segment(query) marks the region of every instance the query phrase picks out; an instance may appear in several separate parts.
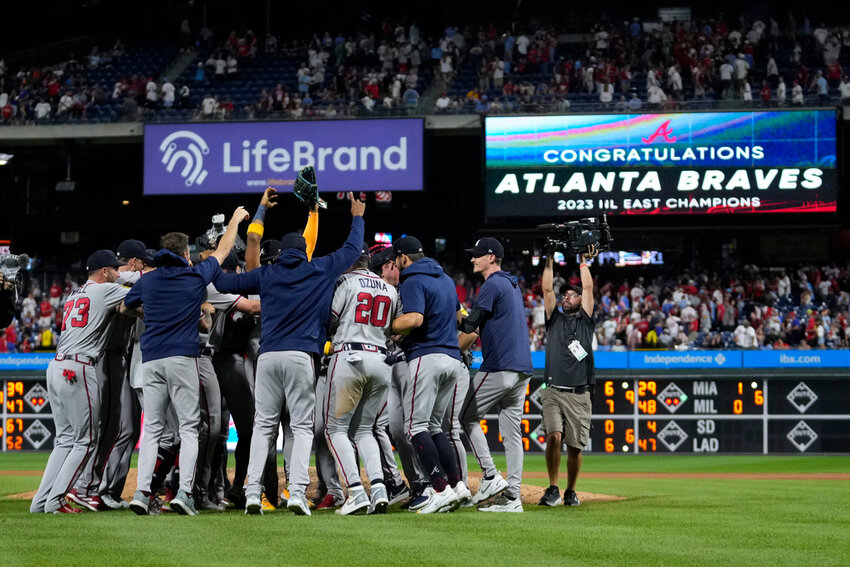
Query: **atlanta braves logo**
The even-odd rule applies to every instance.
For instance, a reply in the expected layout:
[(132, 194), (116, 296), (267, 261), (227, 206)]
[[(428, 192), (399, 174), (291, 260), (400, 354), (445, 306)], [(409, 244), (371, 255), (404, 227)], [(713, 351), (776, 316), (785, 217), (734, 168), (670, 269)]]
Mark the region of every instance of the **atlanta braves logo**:
[(667, 120), (657, 128), (653, 134), (648, 138), (642, 138), (642, 141), (647, 144), (653, 143), (657, 138), (662, 137), (665, 142), (672, 143), (676, 141), (676, 136), (673, 136), (673, 130), (669, 126), (671, 120)]

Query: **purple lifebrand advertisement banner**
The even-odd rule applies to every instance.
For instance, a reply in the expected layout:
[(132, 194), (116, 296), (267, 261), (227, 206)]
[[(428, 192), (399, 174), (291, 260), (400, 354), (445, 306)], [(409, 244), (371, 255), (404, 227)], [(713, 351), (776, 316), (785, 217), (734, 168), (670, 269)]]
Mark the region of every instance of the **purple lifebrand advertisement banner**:
[(264, 122), (234, 123), (146, 124), (144, 132), (144, 195), (155, 195), (246, 193), (260, 192), (269, 186), (281, 191), (291, 191), (300, 168), (314, 166), (320, 192), (359, 191), (410, 191), (423, 189), (423, 121), (419, 119), (387, 119), (380, 120)]

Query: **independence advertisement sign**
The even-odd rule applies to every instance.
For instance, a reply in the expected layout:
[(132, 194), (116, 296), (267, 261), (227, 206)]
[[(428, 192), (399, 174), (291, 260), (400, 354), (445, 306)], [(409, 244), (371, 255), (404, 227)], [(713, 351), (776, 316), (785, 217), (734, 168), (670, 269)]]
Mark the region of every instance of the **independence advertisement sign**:
[(687, 113), (669, 114), (490, 117), (485, 118), (486, 200), (488, 216), (513, 216), (594, 215), (606, 212), (613, 215), (835, 212), (837, 189), (836, 148), (836, 116), (834, 110), (803, 110), (791, 111)]
[(319, 121), (145, 125), (144, 140), (144, 195), (204, 194), (260, 192), (269, 186), (281, 191), (290, 191), (299, 171), (305, 166), (314, 166), (320, 192), (357, 191), (399, 191), (423, 189), (423, 123), (421, 119), (391, 119), (385, 120)]

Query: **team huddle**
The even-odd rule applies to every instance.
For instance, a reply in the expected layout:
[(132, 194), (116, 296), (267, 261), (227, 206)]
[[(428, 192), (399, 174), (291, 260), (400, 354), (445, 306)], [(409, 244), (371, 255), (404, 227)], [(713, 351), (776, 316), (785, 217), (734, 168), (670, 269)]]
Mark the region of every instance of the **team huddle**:
[[(56, 441), (30, 512), (63, 513), (129, 508), (138, 515), (157, 515), (163, 508), (184, 515), (233, 507), (255, 515), (282, 505), (297, 515), (311, 515), (311, 509), (335, 509), (337, 514), (381, 514), (395, 504), (422, 514), (448, 512), (475, 505), (483, 512), (522, 512), (521, 485), (523, 461), (521, 418), (532, 367), (525, 311), (516, 279), (500, 268), (505, 248), (495, 238), (482, 238), (468, 251), (475, 271), (486, 278), (469, 313), (459, 304), (454, 282), (414, 237), (405, 236), (386, 248), (371, 251), (364, 241), (364, 203), (350, 195), (352, 222), (345, 244), (328, 256), (313, 256), (318, 233), (318, 206), (311, 207), (305, 231), (288, 233), (279, 241), (263, 239), (266, 212), (277, 205), (275, 190), (267, 189), (247, 232), (244, 265), (233, 250), (239, 225), (250, 216), (242, 206), (235, 210), (215, 249), (191, 261), (187, 234), (166, 233), (156, 253), (137, 240), (123, 241), (116, 253), (101, 249), (87, 258), (88, 281), (67, 298), (57, 353), (47, 372), (48, 391), (56, 422)], [(507, 479), (496, 469), (480, 421), (488, 413), (497, 413), (507, 461)], [(468, 487), (463, 431), (484, 475), (474, 495)], [(121, 499), (133, 451), (142, 428), (135, 494), (129, 503)], [(233, 478), (228, 475), (226, 441), (231, 416), (238, 434)], [(472, 379), (463, 355), (480, 337), (483, 363)], [(278, 490), (277, 436), (282, 425), (286, 489)], [(311, 452), (316, 451), (316, 497), (308, 501)], [(396, 465), (394, 449), (399, 453), (402, 471)]]

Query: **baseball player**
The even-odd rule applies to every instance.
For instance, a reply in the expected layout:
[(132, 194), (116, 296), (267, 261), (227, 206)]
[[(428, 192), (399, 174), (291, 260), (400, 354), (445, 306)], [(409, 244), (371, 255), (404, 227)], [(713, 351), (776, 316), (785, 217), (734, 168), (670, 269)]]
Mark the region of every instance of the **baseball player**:
[(97, 426), (100, 414), (100, 397), (96, 365), (103, 352), (107, 339), (105, 331), (116, 313), (116, 309), (129, 291), (116, 282), (120, 263), (112, 251), (100, 250), (88, 257), (86, 265), (89, 276), (86, 283), (69, 294), (65, 303), (60, 337), (55, 358), (50, 362), (47, 372), (48, 397), (53, 410), (56, 429), (56, 440), (39, 487), (29, 509), (33, 513), (74, 513), (80, 510), (70, 506), (65, 498), (76, 482), (97, 447)]
[[(461, 421), (484, 476), (472, 501), (477, 504), (500, 494), (492, 505), (479, 507), (480, 511), (499, 512), (523, 512), (520, 491), (524, 452), (522, 443), (521, 424), (526, 392), (531, 374), (533, 373), (524, 304), (516, 278), (501, 269), (505, 249), (496, 238), (485, 237), (478, 240), (473, 248), (465, 250), (472, 255), (473, 273), (481, 274), (485, 280), (467, 317), (460, 328), (468, 334), (461, 338), (461, 344), (474, 341), (476, 331), (480, 332), (483, 360), (481, 367), (471, 382), (470, 389), (461, 413)], [(480, 421), (493, 408), (499, 408), (499, 430), (504, 442), (508, 473), (508, 482), (504, 479), (495, 467)]]
[[(469, 374), (461, 359), (457, 336), (459, 305), (454, 284), (437, 262), (424, 256), (421, 243), (415, 237), (405, 236), (394, 243), (395, 264), (400, 271), (400, 295), (404, 314), (394, 320), (391, 329), (393, 334), (409, 334), (409, 342), (404, 345), (410, 374), (408, 386), (405, 390), (404, 409), (408, 432), (424, 470), (429, 471), (432, 485), (425, 490), (428, 502), (416, 511), (421, 514), (453, 511), (471, 499), (471, 494), (463, 481), (456, 451), (443, 429), (442, 422), (449, 406), (462, 404), (468, 387)], [(451, 422), (459, 427), (456, 411)]]
[[(391, 505), (410, 497), (409, 507), (415, 510), (426, 500), (419, 497), (430, 482), (423, 473), (405, 429), (402, 408), (403, 392), (409, 373), (404, 352), (393, 339), (387, 339), (388, 358), (392, 368), (391, 384), (388, 390), (386, 404), (376, 419), (375, 434), (381, 449), (385, 470), (385, 478), (392, 479), (388, 491)], [(397, 288), (399, 281), (399, 272), (393, 260), (394, 254), (391, 246), (371, 254), (370, 263), (371, 270), (381, 276), (384, 281)], [(393, 453), (393, 445), (397, 449), (405, 476), (410, 484), (410, 491), (400, 478)]]
[(328, 321), (334, 283), (357, 259), (363, 239), (363, 214), (365, 205), (348, 194), (351, 201), (352, 226), (348, 238), (342, 248), (327, 256), (308, 260), (306, 241), (300, 233), (289, 233), (281, 239), (282, 252), (274, 264), (260, 267), (244, 274), (221, 274), (214, 283), (219, 290), (226, 293), (259, 293), (262, 304), (262, 333), (256, 373), (255, 396), (256, 410), (245, 494), (246, 498), (246, 513), (261, 514), (261, 475), (280, 422), (282, 407), (287, 408), (294, 437), (290, 467), (288, 508), (298, 515), (311, 515), (305, 494), (309, 483), (308, 467), (313, 438), (313, 414), (315, 407), (315, 357), (319, 356), (327, 334)]
[[(324, 409), (327, 441), (348, 488), (348, 497), (337, 513), (347, 515), (368, 509), (368, 514), (385, 513), (389, 500), (384, 481), (380, 450), (373, 432), (375, 420), (385, 401), (391, 377), (390, 367), (386, 363), (385, 332), (398, 312), (398, 296), (395, 288), (370, 272), (368, 246), (364, 244), (360, 257), (349, 272), (342, 276), (337, 284), (332, 303), (333, 353), (329, 364), (327, 405)], [(352, 430), (358, 453), (363, 460), (371, 488), (371, 499), (362, 486), (354, 446), (349, 438), (349, 429)]]
[(188, 237), (180, 233), (170, 233), (163, 238), (163, 248), (154, 256), (158, 268), (139, 280), (126, 296), (124, 305), (131, 310), (144, 305), (145, 330), (141, 337), (144, 379), (144, 435), (139, 456), (137, 489), (129, 507), (137, 514), (147, 515), (152, 498), (151, 479), (156, 463), (157, 449), (163, 429), (166, 410), (170, 399), (178, 416), (181, 453), (180, 489), (171, 502), (171, 508), (182, 515), (197, 515), (192, 494), (198, 450), (198, 429), (200, 417), (200, 379), (198, 367), (198, 315), (208, 285), (221, 271), (220, 265), (233, 246), (239, 223), (249, 216), (243, 207), (235, 211), (215, 252), (206, 260), (190, 268)]
[(314, 442), (316, 469), (318, 480), (318, 494), (314, 502), (318, 510), (335, 509), (343, 505), (345, 501), (345, 495), (339, 479), (336, 462), (326, 437), (326, 410), (328, 403), (328, 378), (330, 366), (330, 357), (333, 353), (333, 343), (329, 341), (326, 345), (316, 384), (316, 406), (314, 424)]

